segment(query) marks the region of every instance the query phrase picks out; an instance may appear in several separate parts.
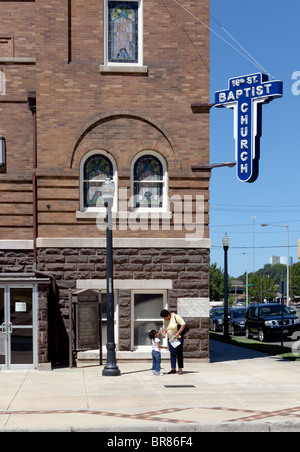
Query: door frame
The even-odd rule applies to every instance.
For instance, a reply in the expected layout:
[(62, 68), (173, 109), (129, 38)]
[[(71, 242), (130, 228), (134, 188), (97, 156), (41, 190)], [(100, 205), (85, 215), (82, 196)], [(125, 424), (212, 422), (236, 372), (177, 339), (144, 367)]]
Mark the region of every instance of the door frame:
[[(38, 362), (38, 288), (37, 284), (20, 284), (0, 283), (0, 288), (4, 290), (4, 322), (6, 326), (7, 331), (5, 339), (5, 348), (6, 364), (0, 364), (0, 370), (17, 370), (36, 369)], [(11, 332), (9, 331), (8, 324), (10, 324), (10, 290), (15, 288), (22, 289), (32, 289), (32, 325), (33, 353), (33, 360), (32, 364), (11, 364)], [(27, 325), (26, 327), (29, 329)]]
[[(141, 319), (137, 318), (135, 320), (135, 303), (134, 305), (135, 298), (135, 294), (159, 294), (163, 296), (163, 309), (168, 309), (168, 289), (132, 289), (131, 292), (131, 351), (136, 351), (136, 350), (145, 352), (149, 352), (152, 347), (150, 340), (149, 345), (139, 346), (134, 345), (134, 327), (135, 321), (145, 321), (143, 320), (151, 321), (155, 321), (159, 320), (156, 317), (154, 318)], [(162, 345), (167, 346), (167, 340), (166, 338), (162, 341)], [(163, 319), (161, 319), (162, 325), (163, 327)]]

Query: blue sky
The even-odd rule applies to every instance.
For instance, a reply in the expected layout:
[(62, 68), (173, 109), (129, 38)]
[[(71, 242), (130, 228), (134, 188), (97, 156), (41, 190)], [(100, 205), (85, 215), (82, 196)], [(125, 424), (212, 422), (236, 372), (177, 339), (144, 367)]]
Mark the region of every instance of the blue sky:
[[(223, 268), (223, 258), (222, 239), (226, 231), (230, 239), (229, 262), (229, 271), (232, 276), (239, 276), (246, 271), (246, 256), (242, 253), (248, 253), (249, 271), (257, 270), (269, 262), (271, 256), (287, 256), (287, 228), (273, 227), (261, 228), (260, 223), (274, 223), (282, 225), (289, 225), (290, 239), (290, 254), (293, 258), (294, 262), (298, 262), (298, 240), (300, 236), (300, 97), (293, 94), (292, 87), (300, 94), (300, 83), (298, 89), (291, 75), (298, 71), (300, 80), (300, 39), (299, 28), (300, 6), (299, 0), (289, 0), (283, 5), (281, 0), (271, 0), (244, 2), (237, 0), (211, 0), (211, 14), (218, 24), (211, 17), (211, 28), (236, 47), (239, 48), (220, 27), (219, 23), (277, 80), (284, 80), (284, 96), (263, 106), (263, 115), (260, 166), (260, 174), (258, 180), (251, 184), (238, 181), (235, 168), (217, 168), (212, 170), (210, 200), (211, 204), (210, 221), (212, 245), (211, 254), (211, 262)], [(254, 73), (263, 72), (231, 48), (219, 38), (211, 34), (211, 100), (213, 104), (215, 91), (226, 89), (230, 78)], [(233, 137), (233, 110), (212, 108), (210, 124), (211, 128), (210, 162), (215, 163), (235, 161), (235, 143)]]

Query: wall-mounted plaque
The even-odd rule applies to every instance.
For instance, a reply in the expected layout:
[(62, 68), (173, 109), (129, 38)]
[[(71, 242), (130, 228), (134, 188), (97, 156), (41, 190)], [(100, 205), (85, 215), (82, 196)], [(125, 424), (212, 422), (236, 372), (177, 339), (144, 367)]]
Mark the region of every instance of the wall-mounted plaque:
[(195, 317), (202, 318), (209, 318), (210, 303), (208, 298), (178, 298), (177, 303), (177, 312), (181, 317), (186, 318), (191, 318)]
[(79, 302), (76, 306), (76, 347), (77, 351), (82, 350), (96, 349), (99, 348), (99, 303), (91, 302)]

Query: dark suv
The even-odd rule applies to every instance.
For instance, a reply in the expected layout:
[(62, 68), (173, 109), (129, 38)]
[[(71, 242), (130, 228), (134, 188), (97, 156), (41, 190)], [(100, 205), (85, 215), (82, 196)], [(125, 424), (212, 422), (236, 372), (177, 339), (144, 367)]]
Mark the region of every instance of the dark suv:
[[(245, 316), (245, 323), (246, 337), (251, 339), (254, 335), (258, 335), (259, 341), (263, 342), (276, 335), (280, 335), (282, 332), (282, 304), (261, 304), (263, 305), (250, 306), (247, 310)], [(293, 315), (288, 307), (284, 306), (283, 317), (283, 332), (284, 336), (291, 336), (296, 331), (300, 329), (300, 319), (295, 315)]]

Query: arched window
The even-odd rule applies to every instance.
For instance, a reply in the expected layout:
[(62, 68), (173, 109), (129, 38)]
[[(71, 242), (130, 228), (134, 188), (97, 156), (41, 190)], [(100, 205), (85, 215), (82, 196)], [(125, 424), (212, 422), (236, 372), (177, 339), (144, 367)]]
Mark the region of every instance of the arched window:
[(116, 187), (117, 180), (116, 165), (114, 159), (104, 151), (100, 152), (93, 151), (84, 158), (81, 164), (82, 181), (81, 188), (81, 210), (94, 210), (104, 208), (104, 204), (102, 196), (101, 188), (103, 184), (108, 177), (115, 182), (116, 192), (117, 194), (117, 185)]
[(144, 209), (152, 208), (157, 209), (166, 209), (167, 185), (167, 168), (164, 160), (158, 153), (150, 152), (144, 152), (139, 156), (137, 156), (133, 163), (133, 181), (132, 185), (133, 203), (133, 207)]

